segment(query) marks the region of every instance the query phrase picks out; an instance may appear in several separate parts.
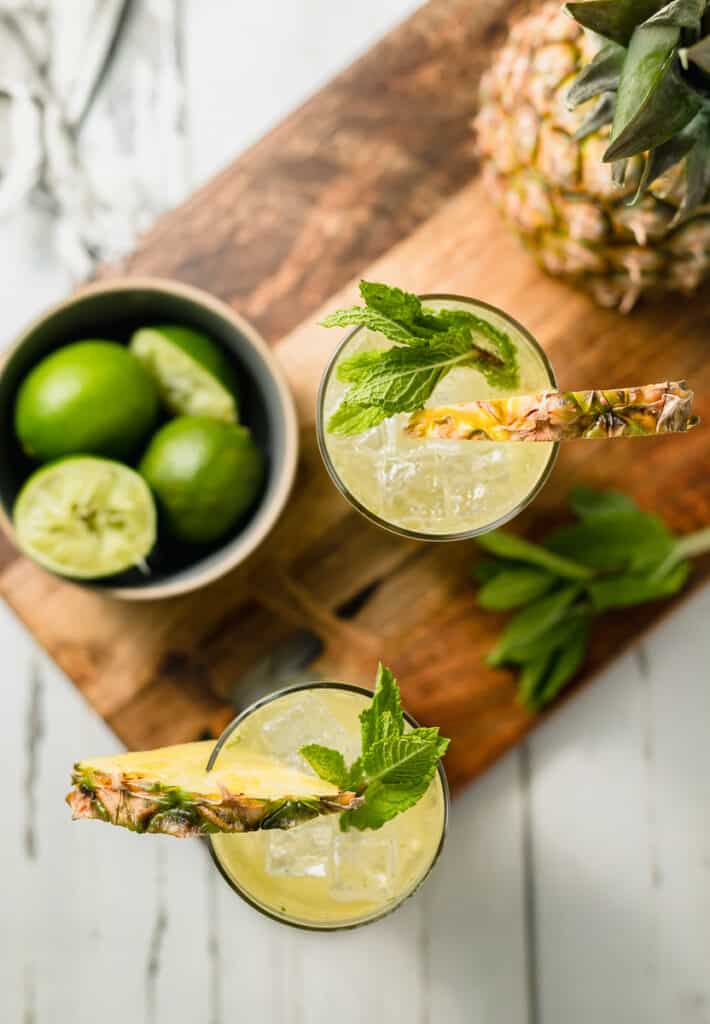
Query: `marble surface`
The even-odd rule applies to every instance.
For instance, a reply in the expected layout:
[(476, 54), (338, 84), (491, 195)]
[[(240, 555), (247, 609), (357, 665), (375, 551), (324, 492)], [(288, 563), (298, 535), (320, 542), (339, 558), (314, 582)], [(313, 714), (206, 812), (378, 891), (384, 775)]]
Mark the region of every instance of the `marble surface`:
[[(70, 765), (77, 756), (118, 749), (117, 741), (6, 608), (0, 607), (3, 690), (0, 747), (8, 811), (0, 839), (0, 1020), (5, 1024), (91, 1024), (260, 1021), (283, 1024), (409, 1021), (419, 1024), (710, 1024), (710, 589), (705, 589), (454, 803), (451, 835), (441, 861), (419, 896), (395, 915), (362, 931), (328, 936), (300, 933), (263, 919), (235, 898), (211, 867), (202, 845), (157, 837), (144, 840), (94, 824), (72, 825), (63, 801)], [(133, 5), (126, 44), (91, 115), (95, 137), (130, 148), (141, 113), (130, 108), (137, 57), (158, 64), (157, 81), (181, 85), (177, 154), (169, 167), (153, 161), (150, 194), (177, 200), (250, 142), (416, 5), (410, 0), (366, 0), (357, 6), (318, 0), (245, 2), (176, 0), (156, 39), (156, 13), (163, 0), (141, 0)], [(0, 223), (2, 333), (0, 341), (73, 283), (55, 256), (48, 213), (37, 207)]]

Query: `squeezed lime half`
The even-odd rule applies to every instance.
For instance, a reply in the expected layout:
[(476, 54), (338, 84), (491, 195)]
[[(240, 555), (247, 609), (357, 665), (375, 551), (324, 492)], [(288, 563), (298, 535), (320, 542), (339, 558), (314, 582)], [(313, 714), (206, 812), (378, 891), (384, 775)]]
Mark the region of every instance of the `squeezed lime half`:
[(143, 564), (156, 540), (156, 508), (150, 489), (138, 473), (126, 466), (111, 460), (87, 456), (76, 456), (57, 461), (35, 471), (23, 487), (15, 503), (13, 517), (17, 541), (23, 551), (46, 568), (63, 575), (78, 579), (96, 579), (113, 575)]
[(156, 382), (161, 398), (169, 410), (178, 415), (200, 416), (231, 423), (238, 422), (237, 381), (231, 364), (219, 347), (206, 336), (189, 328), (178, 326), (161, 326), (139, 329), (132, 336), (129, 348)]

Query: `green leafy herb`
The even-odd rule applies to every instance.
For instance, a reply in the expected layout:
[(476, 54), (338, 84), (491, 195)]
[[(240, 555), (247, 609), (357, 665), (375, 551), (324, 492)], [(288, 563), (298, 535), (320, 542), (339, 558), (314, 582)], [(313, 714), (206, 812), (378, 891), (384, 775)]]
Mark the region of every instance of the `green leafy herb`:
[(408, 323), (416, 323), (422, 316), (422, 307), (419, 297), (398, 288), (372, 282), (362, 281), (360, 285), (360, 293), (367, 306), (393, 319)]
[(580, 520), (587, 521), (605, 517), (638, 512), (637, 507), (633, 501), (624, 494), (614, 491), (600, 491), (580, 485), (573, 490), (570, 496), (570, 505), (573, 511)]
[(478, 595), (479, 605), (488, 610), (510, 610), (525, 604), (546, 593), (555, 584), (555, 576), (544, 570), (522, 567), (504, 568), (485, 583)]
[(300, 752), (316, 772), (320, 778), (337, 786), (342, 790), (348, 786), (350, 774), (343, 756), (341, 752), (316, 744), (310, 744), (303, 747)]
[(554, 531), (539, 545), (502, 530), (478, 538), (479, 545), (491, 556), (474, 566), (474, 576), (482, 586), (477, 597), (482, 608), (499, 611), (517, 609), (487, 659), (492, 666), (514, 665), (519, 669), (518, 700), (531, 711), (538, 711), (556, 697), (584, 664), (592, 622), (601, 613), (674, 596), (686, 584), (691, 568), (689, 558), (710, 552), (710, 527), (683, 537), (675, 537), (658, 517), (643, 511), (629, 498), (619, 492), (578, 487), (570, 494), (570, 504), (578, 522)]
[(545, 546), (561, 557), (571, 557), (593, 570), (602, 571), (627, 570), (639, 572), (657, 565), (667, 557), (673, 548), (674, 539), (659, 517), (636, 510), (630, 512), (622, 511), (614, 515), (609, 514), (590, 518), (581, 523), (561, 528), (548, 537)]
[(325, 327), (364, 326), (396, 343), (392, 348), (359, 353), (341, 362), (337, 370), (338, 379), (350, 385), (344, 400), (328, 422), (328, 431), (342, 435), (357, 434), (400, 412), (413, 412), (421, 409), (443, 377), (456, 366), (476, 369), (494, 386), (511, 390), (518, 384), (519, 376), (516, 349), (509, 335), (485, 319), (466, 311), (425, 309), (416, 295), (382, 284), (362, 281), (359, 289), (366, 305), (335, 311), (321, 322)]
[(372, 703), (360, 713), (362, 753), (348, 770), (341, 752), (315, 744), (303, 747), (300, 752), (320, 777), (343, 789), (352, 789), (364, 798), (359, 808), (342, 813), (340, 821), (342, 829), (378, 829), (396, 815), (410, 808), (424, 795), (435, 774), (439, 760), (445, 753), (450, 741), (439, 736), (438, 728), (417, 728), (406, 731), (398, 685), (391, 671), (380, 664)]
[(416, 341), (416, 336), (406, 327), (374, 309), (367, 307), (354, 307), (333, 312), (320, 322), (322, 327), (363, 326), (382, 334), (390, 340), (406, 344), (410, 344)]
[(538, 566), (558, 576), (568, 579), (583, 579), (590, 578), (592, 574), (588, 568), (570, 559), (561, 557), (551, 552), (544, 547), (502, 530), (498, 530), (478, 537), (478, 544), (492, 554), (509, 560)]

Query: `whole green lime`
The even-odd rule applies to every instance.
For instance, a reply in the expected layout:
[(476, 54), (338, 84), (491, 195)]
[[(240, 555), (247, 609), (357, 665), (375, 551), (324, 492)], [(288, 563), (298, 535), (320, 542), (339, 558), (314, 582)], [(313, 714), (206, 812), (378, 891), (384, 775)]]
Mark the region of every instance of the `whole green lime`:
[(155, 494), (166, 528), (173, 537), (191, 543), (207, 543), (222, 537), (249, 509), (258, 497), (264, 474), (264, 459), (247, 428), (204, 417), (183, 416), (170, 421), (155, 434), (138, 468)]
[(157, 389), (151, 377), (125, 346), (110, 341), (86, 340), (65, 346), (52, 353), (34, 367), (20, 385), (15, 406), (15, 430), (21, 446), (28, 455), (40, 461), (46, 461), (71, 454), (93, 454), (122, 459), (134, 454), (154, 426), (159, 408)]

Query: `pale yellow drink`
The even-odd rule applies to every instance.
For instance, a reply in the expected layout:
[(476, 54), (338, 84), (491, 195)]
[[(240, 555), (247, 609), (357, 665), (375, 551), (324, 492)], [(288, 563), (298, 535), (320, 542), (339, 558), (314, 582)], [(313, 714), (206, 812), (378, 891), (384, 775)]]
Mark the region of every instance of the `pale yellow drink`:
[[(319, 401), (318, 423), (319, 441), (326, 465), (338, 488), (364, 513), (397, 532), (443, 540), (484, 532), (504, 523), (520, 511), (545, 481), (554, 460), (556, 445), (549, 443), (505, 443), (420, 439), (407, 436), (403, 429), (410, 414), (398, 414), (358, 436), (338, 436), (327, 432), (327, 422), (344, 398), (348, 385), (337, 379), (337, 364), (361, 351), (391, 348), (392, 342), (376, 332), (360, 327), (345, 341), (328, 369)], [(469, 310), (509, 334), (517, 350), (521, 378), (515, 393), (533, 393), (556, 387), (553, 372), (542, 350), (523, 328), (500, 311), (473, 300), (450, 297), (423, 298), (425, 308)], [(432, 406), (505, 396), (513, 393), (493, 386), (473, 368), (454, 368), (440, 381), (426, 404)]]
[[(239, 893), (261, 910), (291, 924), (326, 929), (347, 927), (371, 921), (394, 908), (415, 890), (431, 868), (442, 844), (446, 820), (447, 800), (441, 773), (437, 773), (426, 794), (417, 804), (377, 830), (341, 832), (338, 815), (323, 817), (288, 831), (268, 830), (238, 835), (221, 834), (210, 837), (211, 849), (222, 872)], [(360, 751), (359, 712), (371, 702), (371, 694), (354, 688), (335, 686), (301, 689), (283, 694), (257, 708), (237, 724), (220, 753), (226, 754), (231, 743), (272, 756), (310, 772), (297, 750), (309, 742), (338, 748), (350, 762)]]

